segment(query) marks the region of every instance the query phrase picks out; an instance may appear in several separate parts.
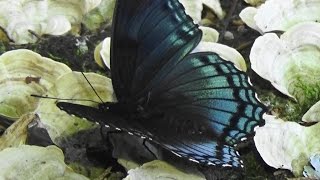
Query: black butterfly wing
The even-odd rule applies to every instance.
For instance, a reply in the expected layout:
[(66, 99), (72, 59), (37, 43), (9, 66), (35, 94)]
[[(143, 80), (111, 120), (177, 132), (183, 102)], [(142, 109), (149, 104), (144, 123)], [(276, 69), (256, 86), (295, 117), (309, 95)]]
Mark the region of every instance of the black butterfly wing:
[(113, 31), (111, 55), (111, 63), (112, 79), (115, 92), (120, 103), (127, 101), (137, 104), (143, 108), (142, 119), (124, 119), (109, 112), (89, 107), (64, 103), (58, 103), (59, 107), (70, 113), (81, 117), (85, 117), (89, 120), (101, 122), (137, 135), (147, 137), (158, 143), (167, 149), (178, 155), (203, 164), (213, 164), (237, 167), (242, 166), (238, 155), (233, 146), (242, 139), (252, 134), (255, 127), (263, 124), (262, 115), (264, 111), (263, 105), (258, 102), (245, 74), (237, 70), (231, 62), (226, 62), (214, 53), (200, 53), (187, 55), (198, 43), (201, 37), (201, 32), (193, 22), (191, 18), (185, 14), (182, 5), (176, 0), (118, 0), (113, 25)]
[[(258, 100), (245, 74), (237, 69), (233, 64), (222, 59), (216, 54), (208, 52), (209, 53), (202, 53), (190, 54), (181, 61), (158, 82), (159, 86), (152, 86), (149, 90), (149, 99), (145, 107), (145, 112), (149, 118), (143, 118), (128, 121), (107, 111), (99, 109), (78, 105), (60, 104), (57, 106), (69, 106), (63, 108), (68, 112), (81, 117), (85, 117), (91, 121), (103, 122), (113, 127), (141, 136), (147, 137), (177, 155), (202, 164), (227, 166), (238, 167), (242, 166), (239, 155), (233, 147), (236, 143), (253, 134), (256, 126), (263, 125), (264, 121), (262, 117), (265, 111), (264, 107)], [(152, 80), (150, 84), (157, 80), (158, 73)]]
[(136, 94), (141, 94), (143, 87), (147, 85), (155, 75), (164, 67), (169, 68), (177, 63), (199, 43), (202, 33), (193, 22), (191, 18), (185, 14), (183, 6), (176, 0), (117, 0), (113, 22), (113, 30), (111, 42), (111, 66), (113, 86), (117, 97), (119, 101), (134, 101), (135, 97), (139, 98)]
[[(223, 144), (208, 138), (208, 137), (200, 135), (188, 136), (188, 140), (186, 142), (186, 133), (176, 134), (172, 135), (173, 131), (169, 132), (170, 129), (162, 129), (161, 127), (149, 126), (146, 124), (134, 123), (130, 123), (125, 119), (110, 112), (99, 109), (78, 104), (73, 104), (65, 102), (58, 102), (57, 106), (68, 113), (81, 117), (93, 122), (98, 122), (102, 125), (106, 125), (119, 130), (145, 138), (147, 138), (152, 141), (159, 144), (176, 155), (190, 160), (195, 162), (210, 165), (214, 165), (238, 167), (242, 167), (242, 162), (237, 151), (231, 146)], [(163, 119), (157, 119), (160, 121)]]

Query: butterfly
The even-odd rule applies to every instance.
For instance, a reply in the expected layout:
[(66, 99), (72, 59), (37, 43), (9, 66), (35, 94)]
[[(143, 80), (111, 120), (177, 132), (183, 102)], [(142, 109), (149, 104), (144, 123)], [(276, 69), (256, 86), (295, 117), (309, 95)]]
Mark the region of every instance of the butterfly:
[(177, 0), (117, 0), (115, 8), (111, 41), (111, 73), (113, 86), (118, 102), (114, 103), (108, 102), (100, 104), (98, 108), (58, 101), (57, 106), (68, 113), (96, 122), (102, 122), (109, 126), (146, 139), (158, 144), (178, 156), (203, 165), (211, 165), (235, 167), (235, 168), (243, 166), (238, 153), (233, 146), (254, 133), (254, 128), (265, 124), (262, 116), (266, 111), (264, 105), (256, 98), (256, 94), (245, 73), (240, 71), (230, 62), (226, 61), (213, 52), (206, 52), (190, 53), (198, 44), (202, 36), (202, 32), (189, 16), (185, 13), (184, 8)]

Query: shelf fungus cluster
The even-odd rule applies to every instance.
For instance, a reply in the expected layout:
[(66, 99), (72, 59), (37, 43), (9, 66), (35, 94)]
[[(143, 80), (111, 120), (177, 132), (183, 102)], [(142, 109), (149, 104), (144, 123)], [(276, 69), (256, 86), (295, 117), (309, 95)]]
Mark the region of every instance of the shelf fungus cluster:
[[(107, 23), (111, 24), (115, 0), (54, 0), (41, 1), (29, 0), (19, 0), (15, 1), (3, 0), (0, 3), (0, 26), (5, 32), (10, 40), (17, 44), (35, 43), (39, 37), (46, 34), (51, 35), (62, 35), (69, 32), (76, 34), (79, 32), (81, 23), (85, 25), (87, 29), (92, 30), (98, 29), (103, 23)], [(206, 5), (218, 19), (222, 19), (226, 13), (222, 9), (219, 0), (213, 0), (191, 1), (182, 0), (181, 2), (186, 8), (187, 13), (198, 23), (202, 21), (201, 16), (203, 5)]]
[(305, 122), (319, 122), (320, 120), (320, 101), (319, 101), (316, 103), (303, 115), (302, 120)]
[(78, 174), (74, 172), (65, 164), (64, 160), (64, 156), (62, 150), (55, 146), (42, 147), (36, 146), (22, 145), (18, 147), (11, 147), (0, 151), (0, 168), (1, 166), (0, 177), (3, 179), (59, 179), (82, 180), (88, 180), (88, 178), (82, 175)]
[(98, 29), (104, 24), (111, 24), (113, 16), (114, 9), (116, 0), (101, 0), (101, 3), (96, 7), (86, 14), (85, 13), (84, 18), (82, 22), (86, 27), (86, 28), (90, 30), (94, 30)]
[[(314, 125), (309, 127), (303, 126), (295, 122), (287, 122), (275, 117), (270, 115), (265, 115), (266, 125), (262, 127), (256, 129), (256, 134), (254, 138), (255, 144), (261, 156), (266, 163), (271, 166), (275, 168), (287, 169), (292, 171), (296, 176), (301, 176), (305, 168), (306, 170), (310, 158), (315, 155), (320, 154), (320, 139), (318, 135), (320, 130), (320, 122)], [(313, 168), (319, 168), (318, 166)], [(320, 171), (320, 169), (316, 170)], [(319, 156), (318, 159), (319, 162)]]
[[(296, 102), (302, 111), (309, 109), (303, 116), (301, 121), (310, 122), (320, 122), (320, 107), (319, 103), (320, 97), (320, 25), (320, 0), (314, 0), (307, 1), (301, 0), (285, 0), (281, 1), (271, 0), (267, 0), (266, 2), (257, 7), (248, 7), (241, 12), (240, 16), (245, 23), (250, 27), (260, 32), (262, 35), (255, 40), (250, 53), (250, 60), (252, 69), (260, 76), (269, 81), (277, 90), (286, 95)], [(305, 175), (312, 178), (316, 177), (320, 169), (318, 165), (315, 165), (315, 159), (319, 161), (320, 145), (320, 139), (318, 135), (320, 124), (317, 123), (311, 126), (304, 126), (294, 122), (287, 122), (274, 116), (265, 115), (266, 125), (262, 127), (257, 128), (255, 137), (254, 138), (257, 149), (264, 160), (268, 165), (276, 168), (289, 169), (296, 175)], [(307, 166), (310, 160), (313, 167)], [(301, 119), (296, 119), (296, 121), (300, 121)]]
[(0, 3), (0, 25), (10, 39), (17, 44), (33, 43), (37, 41), (38, 36), (45, 34), (56, 35), (61, 35), (66, 33), (73, 29), (75, 31), (80, 28), (80, 24), (84, 15), (101, 3), (101, 0), (71, 0), (67, 1), (63, 0), (48, 0), (44, 1), (26, 0), (17, 0), (13, 1), (9, 0), (2, 0)]
[(206, 179), (198, 174), (193, 174), (189, 173), (187, 174), (183, 172), (182, 172), (173, 166), (165, 162), (157, 160), (156, 160), (143, 164), (145, 165), (132, 169), (131, 168), (128, 172), (128, 176), (123, 180), (128, 180), (153, 179), (163, 179), (165, 176), (165, 179), (182, 179), (202, 180)]
[(17, 50), (6, 52), (0, 56), (0, 95), (1, 93), (0, 100), (1, 101), (0, 108), (0, 115), (14, 119), (18, 118), (25, 113), (32, 111), (36, 108), (39, 99), (29, 96), (33, 94), (43, 95), (54, 83), (61, 75), (71, 72), (70, 68), (63, 64), (41, 56), (33, 51), (21, 49), (23, 50)]
[[(9, 179), (17, 179), (20, 172), (19, 158), (8, 158), (16, 156), (11, 154), (23, 151), (27, 154), (21, 156), (32, 157), (37, 153), (39, 156), (38, 160), (30, 160), (24, 167), (36, 168), (43, 161), (48, 168), (36, 169), (36, 176), (47, 175), (56, 174), (52, 177), (66, 176), (69, 178), (70, 173), (73, 174), (71, 179), (86, 178), (79, 175), (74, 175), (70, 168), (65, 165), (63, 161), (63, 153), (56, 147), (47, 147), (55, 152), (47, 154), (51, 158), (59, 160), (62, 166), (55, 164), (60, 167), (52, 170), (51, 160), (46, 158), (47, 155), (41, 153), (45, 153), (48, 149), (35, 146), (20, 146), (25, 144), (27, 140), (28, 126), (34, 122), (41, 122), (41, 126), (48, 134), (51, 142), (61, 146), (63, 140), (77, 133), (82, 130), (91, 129), (97, 126), (93, 123), (79, 118), (73, 117), (58, 109), (55, 104), (58, 100), (54, 99), (32, 97), (31, 95), (47, 96), (49, 97), (70, 99), (71, 102), (88, 105), (96, 106), (100, 101), (82, 74), (78, 72), (72, 72), (66, 65), (54, 61), (48, 58), (43, 57), (36, 53), (29, 50), (21, 49), (4, 53), (0, 57), (0, 71), (1, 75), (0, 84), (0, 115), (7, 118), (15, 121), (5, 132), (0, 138), (0, 161), (7, 161), (4, 163), (0, 163), (0, 169), (5, 170), (7, 174), (0, 174), (0, 176)], [(101, 75), (90, 73), (85, 73), (85, 75), (99, 95), (105, 101), (116, 101), (110, 79)], [(92, 100), (94, 101), (73, 101), (73, 99)], [(9, 173), (8, 166), (13, 167)], [(29, 172), (34, 172), (31, 168)], [(28, 171), (23, 172), (28, 174)]]
[(257, 6), (260, 5), (266, 1), (267, 0), (244, 0), (245, 2), (253, 6)]
[[(256, 7), (248, 7), (242, 10), (240, 14), (241, 19), (249, 26), (254, 29), (262, 33), (273, 31), (287, 31), (291, 27), (299, 23), (304, 22), (320, 22), (320, 0), (280, 0), (282, 1), (276, 0), (268, 0), (260, 6)], [(250, 2), (250, 0), (247, 1)]]
[(211, 11), (213, 11), (216, 16), (220, 19), (222, 19), (225, 15), (225, 13), (221, 7), (220, 2), (220, 0), (202, 0), (196, 1), (184, 0), (180, 0), (181, 4), (182, 3), (186, 10), (186, 13), (191, 16), (196, 23), (198, 23), (202, 20), (201, 18), (201, 14), (203, 9), (203, 5), (207, 6)]
[(310, 22), (303, 23), (300, 23), (294, 26), (280, 36), (280, 38), (274, 33), (267, 33), (257, 38), (254, 43), (250, 55), (251, 67), (257, 74), (271, 82), (274, 87), (284, 94), (294, 98), (302, 105), (310, 106), (320, 99), (320, 79), (318, 78), (320, 75), (320, 23)]

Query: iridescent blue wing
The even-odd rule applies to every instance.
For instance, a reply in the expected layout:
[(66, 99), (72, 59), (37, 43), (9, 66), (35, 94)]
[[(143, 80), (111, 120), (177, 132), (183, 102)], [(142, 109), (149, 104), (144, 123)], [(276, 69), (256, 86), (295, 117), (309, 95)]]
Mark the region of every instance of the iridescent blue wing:
[(185, 14), (183, 6), (176, 0), (117, 0), (113, 22), (113, 30), (111, 42), (111, 68), (113, 85), (116, 94), (119, 101), (129, 101), (147, 84), (162, 67), (167, 66), (173, 66), (177, 63), (199, 43), (202, 33), (193, 22), (191, 18)]
[[(160, 112), (164, 114), (163, 120), (149, 122), (157, 127), (166, 126), (174, 128), (192, 132), (186, 134), (186, 139), (193, 138), (187, 135), (198, 134), (207, 134), (217, 141), (222, 142), (228, 145), (234, 145), (254, 133), (254, 127), (265, 124), (262, 116), (265, 112), (265, 107), (259, 102), (246, 74), (240, 71), (230, 62), (224, 60), (214, 53), (209, 52), (207, 53), (199, 53), (191, 54), (186, 57), (169, 72), (166, 71), (166, 75), (160, 80), (153, 83), (159, 86), (152, 86), (148, 88), (149, 95), (148, 104), (145, 108), (147, 112)], [(177, 134), (180, 132), (172, 132)]]

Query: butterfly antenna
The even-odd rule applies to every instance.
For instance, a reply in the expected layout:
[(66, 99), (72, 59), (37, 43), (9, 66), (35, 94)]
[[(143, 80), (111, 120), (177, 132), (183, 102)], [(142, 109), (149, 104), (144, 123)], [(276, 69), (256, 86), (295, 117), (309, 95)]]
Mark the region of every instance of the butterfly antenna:
[(148, 105), (150, 100), (151, 92), (149, 91), (147, 96), (146, 107)]
[(84, 76), (84, 77), (94, 92), (99, 99), (100, 99), (101, 103), (103, 103), (104, 102), (101, 97), (100, 97), (96, 91), (93, 87), (92, 85), (87, 78), (83, 72), (80, 73)]
[(100, 102), (92, 101), (94, 100), (82, 99), (73, 99), (69, 98), (71, 99), (64, 98), (60, 98), (45, 96), (43, 96), (31, 94), (32, 97), (41, 98), (51, 99), (60, 100), (76, 101), (84, 101), (91, 102), (95, 103), (100, 104)]

